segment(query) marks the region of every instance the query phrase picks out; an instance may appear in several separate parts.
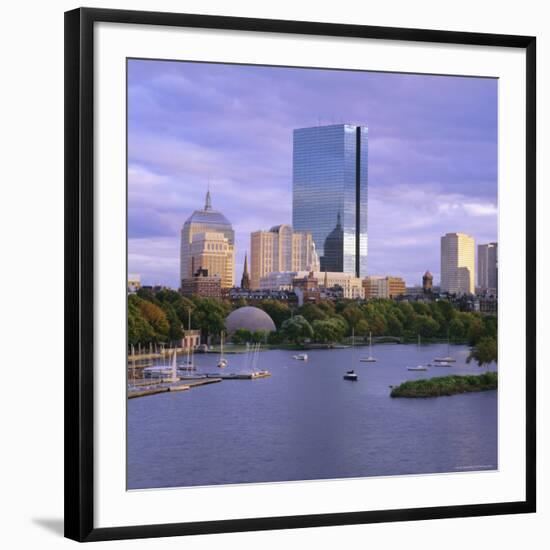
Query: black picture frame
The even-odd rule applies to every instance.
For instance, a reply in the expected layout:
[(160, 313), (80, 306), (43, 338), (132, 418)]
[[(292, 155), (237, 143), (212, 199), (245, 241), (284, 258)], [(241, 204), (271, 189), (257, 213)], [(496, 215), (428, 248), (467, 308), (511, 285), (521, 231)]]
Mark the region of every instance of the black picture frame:
[[(522, 36), (293, 21), (135, 11), (81, 8), (65, 13), (65, 481), (65, 536), (78, 541), (92, 541), (279, 529), (507, 514), (536, 512), (536, 187), (536, 37)], [(525, 501), (405, 509), (276, 517), (260, 517), (243, 519), (101, 528), (94, 528), (93, 418), (94, 294), (93, 122), (94, 118), (93, 104), (94, 24), (98, 22), (300, 34), (305, 35), (348, 37), (450, 44), (493, 46), (524, 49), (526, 53), (526, 220), (526, 402), (526, 497)]]

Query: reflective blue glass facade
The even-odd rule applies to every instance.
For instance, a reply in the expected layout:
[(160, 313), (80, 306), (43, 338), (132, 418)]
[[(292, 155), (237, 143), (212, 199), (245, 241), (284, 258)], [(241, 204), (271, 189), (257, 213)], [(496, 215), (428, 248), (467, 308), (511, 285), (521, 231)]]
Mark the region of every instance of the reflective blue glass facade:
[(367, 230), (368, 178), (368, 127), (346, 124), (297, 129), (293, 132), (293, 226), (296, 231), (311, 231), (321, 262), (321, 271), (342, 271), (364, 277), (367, 273), (368, 236)]

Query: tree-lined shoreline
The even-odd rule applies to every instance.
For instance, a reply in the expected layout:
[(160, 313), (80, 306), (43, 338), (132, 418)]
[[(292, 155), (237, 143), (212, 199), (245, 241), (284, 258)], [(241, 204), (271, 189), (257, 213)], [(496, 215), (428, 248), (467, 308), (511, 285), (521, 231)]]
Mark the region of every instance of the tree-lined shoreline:
[[(440, 300), (427, 303), (374, 299), (360, 302), (351, 300), (325, 301), (315, 304), (309, 303), (299, 307), (294, 307), (285, 302), (270, 299), (253, 304), (272, 317), (276, 327), (276, 332), (238, 330), (230, 336), (235, 344), (262, 342), (272, 347), (303, 347), (307, 345), (326, 345), (348, 343), (353, 333), (356, 343), (366, 340), (371, 333), (374, 338), (398, 338), (404, 342), (416, 341), (419, 335), (424, 341), (446, 341), (471, 345), (473, 349), (469, 359), (477, 361), (481, 365), (497, 361), (497, 316), (458, 311), (448, 300)], [(203, 342), (216, 343), (225, 328), (225, 320), (230, 311), (249, 304), (244, 300), (233, 303), (229, 301), (195, 296), (188, 298), (173, 290), (165, 289), (155, 292), (141, 288), (137, 293), (128, 297), (128, 345), (144, 345), (176, 342), (183, 337), (183, 327), (187, 328), (190, 319), (192, 329), (200, 330)]]

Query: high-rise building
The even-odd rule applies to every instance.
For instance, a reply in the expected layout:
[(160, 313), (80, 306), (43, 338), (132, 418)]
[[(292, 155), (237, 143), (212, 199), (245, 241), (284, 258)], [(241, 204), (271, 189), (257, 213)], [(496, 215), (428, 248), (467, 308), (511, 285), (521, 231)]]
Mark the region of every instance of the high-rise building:
[(463, 233), (448, 233), (441, 237), (441, 292), (446, 292), (452, 294), (473, 294), (475, 291), (475, 243), (474, 238)]
[(210, 277), (219, 277), (221, 281), (221, 288), (230, 288), (234, 286), (234, 272), (235, 254), (234, 247), (223, 234), (224, 233), (211, 231), (212, 232), (198, 233), (193, 234), (188, 253), (188, 258), (193, 275), (198, 270), (206, 270)]
[(283, 271), (300, 271), (304, 270), (317, 271), (319, 267), (319, 261), (311, 232), (295, 232), (291, 226), (284, 224), (272, 227), (269, 231), (256, 231), (251, 234), (251, 289), (260, 289), (260, 278), (270, 272)]
[(371, 298), (393, 298), (405, 294), (406, 290), (405, 282), (401, 277), (385, 276), (369, 276), (363, 279), (364, 296), (366, 299)]
[(478, 245), (478, 285), (482, 291), (491, 291), (496, 293), (498, 288), (498, 244), (495, 242), (491, 243)]
[(368, 186), (368, 127), (349, 124), (334, 125), (295, 129), (293, 138), (293, 226), (296, 231), (311, 231), (321, 262), (321, 270), (351, 273), (358, 277), (366, 277), (368, 244), (367, 223)]
[[(206, 193), (205, 205), (202, 210), (197, 210), (187, 219), (182, 228), (181, 233), (180, 258), (180, 279), (191, 278), (197, 269), (204, 267), (196, 264), (193, 266), (191, 262), (190, 250), (192, 241), (194, 235), (200, 233), (221, 233), (227, 240), (227, 244), (232, 247), (233, 263), (234, 267), (234, 252), (235, 238), (234, 231), (231, 224), (220, 211), (213, 210), (211, 200), (210, 191)], [(230, 276), (226, 276), (223, 281), (222, 287), (229, 288), (234, 286), (234, 273), (232, 272)]]

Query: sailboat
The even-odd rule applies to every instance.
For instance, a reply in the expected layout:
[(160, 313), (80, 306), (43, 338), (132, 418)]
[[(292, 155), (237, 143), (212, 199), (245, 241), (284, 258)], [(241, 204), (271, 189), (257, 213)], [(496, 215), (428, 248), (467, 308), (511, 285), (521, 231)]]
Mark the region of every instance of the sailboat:
[(160, 365), (156, 366), (147, 367), (143, 369), (143, 374), (144, 378), (155, 379), (161, 379), (162, 382), (175, 382), (179, 380), (177, 376), (177, 351), (178, 350), (174, 349), (171, 365), (167, 366)]
[(450, 356), (450, 347), (449, 332), (448, 330), (447, 339), (447, 355), (446, 357), (442, 357), (434, 358), (434, 362), (439, 364), (435, 366), (452, 366), (448, 363), (452, 363), (456, 361), (455, 359)]
[(223, 331), (222, 330), (220, 337), (220, 357), (219, 361), (217, 365), (218, 368), (224, 368), (228, 366), (228, 362), (224, 357), (223, 353), (224, 335)]
[[(191, 347), (190, 338), (187, 342), (187, 352), (186, 359), (185, 363), (178, 366), (178, 371), (185, 372), (192, 371), (196, 370), (193, 359), (193, 351)], [(188, 331), (192, 330), (191, 329), (191, 312), (189, 309), (188, 314)]]
[[(408, 372), (409, 371), (427, 371), (430, 365), (425, 365), (427, 366), (422, 365), (418, 365), (416, 366), (407, 367)], [(422, 346), (421, 345), (421, 336), (419, 333), (417, 343), (418, 347)]]
[(369, 356), (366, 358), (361, 358), (360, 361), (363, 362), (375, 362), (378, 360), (372, 356), (372, 334), (373, 333), (369, 332)]
[[(345, 380), (354, 381), (358, 381), (358, 376), (355, 372), (354, 370), (348, 370), (343, 376), (344, 381)], [(354, 329), (352, 329), (352, 361), (353, 363), (354, 349)]]
[[(259, 370), (258, 365), (260, 357), (260, 353), (261, 343), (255, 343), (252, 349), (252, 356), (247, 358), (247, 370), (250, 369), (246, 376), (250, 376), (250, 380), (251, 379), (261, 378), (271, 376), (271, 373), (267, 370)], [(238, 378), (239, 374), (234, 375)]]
[(190, 371), (194, 371), (196, 370), (196, 366), (194, 364), (193, 357), (193, 353), (190, 345), (188, 345), (187, 348), (187, 356), (186, 361), (178, 366), (178, 371), (186, 372)]

